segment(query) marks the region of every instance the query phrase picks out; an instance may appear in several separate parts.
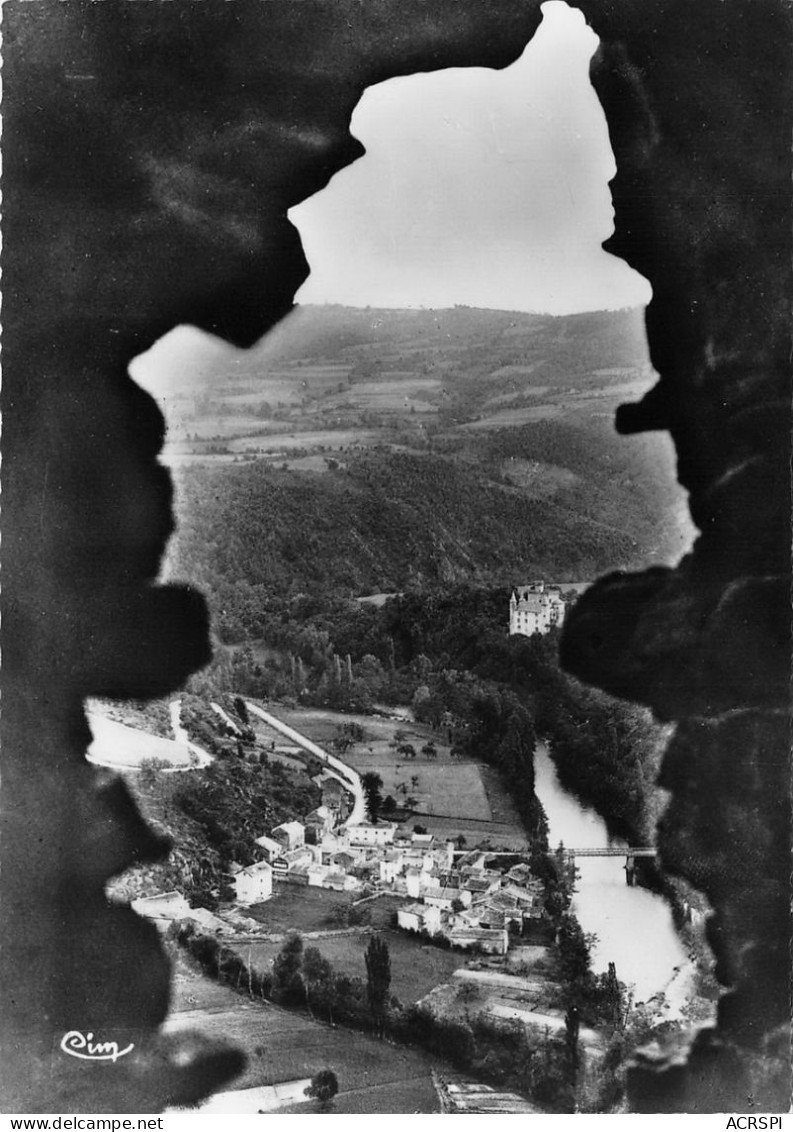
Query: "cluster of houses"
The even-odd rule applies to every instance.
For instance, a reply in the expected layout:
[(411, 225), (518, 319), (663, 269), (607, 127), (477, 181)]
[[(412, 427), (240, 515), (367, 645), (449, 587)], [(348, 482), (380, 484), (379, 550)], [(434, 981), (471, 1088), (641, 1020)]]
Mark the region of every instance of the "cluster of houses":
[(528, 922), (542, 917), (544, 907), (542, 882), (532, 875), (528, 865), (518, 864), (505, 872), (485, 867), (486, 853), (473, 852), (461, 856), (433, 883), (420, 890), (420, 900), (402, 906), (397, 913), (398, 925), (406, 930), (444, 936), (456, 947), (473, 948), (492, 954), (506, 954), (511, 933), (522, 933)]
[[(384, 821), (345, 824), (351, 809), (350, 795), (338, 778), (326, 777), (321, 780), (322, 803), (302, 820), (282, 823), (255, 841), (262, 858), (249, 866), (231, 865), (231, 879), (235, 892), (235, 906), (242, 908), (267, 901), (273, 894), (274, 882), (321, 887), (373, 897), (386, 894), (405, 898), (396, 913), (399, 928), (433, 937), (445, 936), (452, 945), (500, 955), (507, 954), (511, 932), (521, 933), (528, 921), (543, 917), (543, 885), (523, 863), (503, 871), (486, 867), (487, 853), (456, 851), (453, 841), (438, 840), (431, 834), (400, 829), (396, 823)], [(188, 914), (196, 918), (181, 894), (173, 892), (137, 901), (134, 905), (139, 912), (164, 924)], [(226, 922), (200, 909), (206, 919), (205, 928), (213, 930)]]
[(486, 853), (455, 853), (454, 842), (437, 840), (432, 834), (402, 831), (395, 823), (385, 821), (338, 824), (344, 811), (344, 788), (340, 785), (323, 790), (323, 803), (303, 820), (283, 823), (256, 840), (263, 859), (245, 868), (236, 868), (232, 874), (238, 904), (245, 906), (266, 901), (272, 895), (274, 881), (370, 895), (388, 894), (406, 897), (406, 903), (397, 912), (398, 925), (405, 930), (445, 937), (454, 945), (502, 955), (507, 951), (510, 931), (522, 932), (525, 922), (543, 915), (542, 885), (524, 864), (503, 872), (485, 867)]

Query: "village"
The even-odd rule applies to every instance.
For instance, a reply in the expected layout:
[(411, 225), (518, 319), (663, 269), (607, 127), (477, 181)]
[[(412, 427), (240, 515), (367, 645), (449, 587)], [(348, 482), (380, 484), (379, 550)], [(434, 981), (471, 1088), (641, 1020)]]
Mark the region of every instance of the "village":
[[(547, 934), (537, 930), (545, 918), (543, 882), (533, 875), (521, 852), (494, 853), (488, 839), (478, 848), (463, 848), (467, 839), (452, 829), (429, 831), (424, 824), (384, 819), (365, 791), (359, 771), (285, 722), (283, 710), (276, 716), (250, 700), (245, 706), (246, 715), (256, 724), (274, 759), (298, 756), (316, 760), (312, 781), (321, 794), (320, 804), (299, 819), (282, 822), (254, 838), (258, 859), (244, 866), (233, 861), (228, 866), (227, 900), (213, 913), (203, 908), (191, 908), (182, 892), (174, 891), (139, 897), (132, 904), (139, 913), (163, 925), (186, 916), (215, 931), (266, 932), (267, 915), (263, 911), (252, 918), (246, 911), (259, 907), (290, 886), (346, 893), (354, 907), (388, 896), (393, 927), (445, 946), (482, 955), (505, 957), (512, 943)], [(525, 634), (548, 632), (565, 614), (559, 587), (535, 582), (511, 591), (509, 632)], [(212, 703), (217, 725), (233, 738), (241, 737), (240, 727), (219, 703)], [(403, 733), (396, 729), (387, 747), (391, 760)], [(173, 704), (171, 713), (178, 726), (178, 704)], [(531, 604), (532, 626), (523, 624)], [(434, 741), (424, 748), (436, 757)]]
[[(353, 821), (351, 795), (338, 777), (321, 775), (322, 803), (300, 820), (285, 822), (255, 840), (262, 858), (246, 867), (232, 864), (229, 878), (235, 894), (234, 909), (245, 909), (268, 902), (280, 885), (306, 886), (350, 893), (359, 903), (385, 896), (405, 898), (395, 911), (398, 928), (430, 938), (442, 937), (455, 948), (500, 956), (507, 955), (511, 935), (521, 937), (529, 923), (543, 918), (543, 886), (525, 863), (512, 864), (504, 871), (486, 865), (494, 859), (486, 850), (456, 850), (454, 840), (440, 840), (431, 834), (402, 828), (394, 821)], [(186, 915), (217, 927), (239, 926), (250, 930), (252, 920), (231, 913), (231, 922), (200, 909), (190, 909), (181, 893), (171, 892), (135, 900), (136, 911), (160, 922)]]
[[(321, 804), (298, 820), (282, 822), (254, 840), (261, 858), (246, 866), (231, 864), (227, 879), (234, 898), (222, 900), (214, 911), (192, 906), (177, 889), (132, 900), (132, 907), (165, 933), (193, 921), (196, 931), (216, 938), (227, 954), (271, 971), (280, 950), (297, 929), (308, 947), (316, 945), (342, 975), (362, 963), (362, 945), (376, 934), (389, 941), (395, 990), (440, 1025), (463, 1025), (478, 1013), (492, 1025), (525, 1030), (540, 1042), (563, 1035), (565, 1022), (558, 1004), (560, 989), (547, 958), (552, 932), (544, 908), (543, 885), (517, 852), (460, 848), (462, 843), (392, 821), (368, 819), (357, 772), (325, 752), (329, 764), (313, 780), (321, 791)], [(417, 1049), (400, 1052), (400, 1059), (416, 1058), (410, 1103), (421, 1105), (417, 1111), (527, 1113), (541, 1111), (523, 1096), (504, 1087), (488, 1085)], [(299, 1105), (309, 1077), (292, 1080), (317, 1055), (292, 1053), (268, 1072), (286, 1083), (262, 1086), (255, 1055), (263, 1028), (284, 1024), (282, 1014), (271, 1020), (264, 1002), (257, 1023), (241, 1029), (238, 1036), (253, 1059), (236, 1092), (217, 1098), (226, 1111), (254, 1112)], [(406, 1072), (369, 1036), (345, 1030), (341, 1043), (336, 1030), (309, 1017), (288, 1022), (303, 1028), (313, 1044), (322, 1043), (352, 1102), (350, 1065), (376, 1058), (381, 1102), (389, 1112), (405, 1082), (392, 1074)], [(177, 961), (177, 1010), (169, 1026), (178, 1029), (213, 992), (181, 957)], [(208, 1016), (212, 1026), (238, 1025), (240, 1007), (223, 998), (222, 1012)], [(367, 913), (360, 924), (348, 918), (331, 927), (321, 916), (326, 909)], [(598, 1036), (583, 1026), (580, 1038), (590, 1050), (599, 1052)], [(268, 910), (280, 902), (282, 906), (273, 919)]]
[(390, 821), (364, 822), (354, 825), (337, 824), (345, 806), (343, 791), (332, 778), (323, 792), (323, 804), (305, 817), (305, 823), (287, 822), (257, 840), (265, 859), (239, 871), (233, 878), (239, 904), (259, 903), (271, 896), (273, 882), (311, 885), (353, 892), (372, 899), (380, 895), (405, 896), (405, 903), (397, 909), (397, 924), (403, 930), (445, 937), (454, 946), (499, 955), (507, 954), (510, 928), (521, 935), (525, 921), (542, 917), (542, 885), (522, 863), (504, 872), (485, 867), (486, 852), (455, 852), (454, 841), (439, 842), (431, 833), (407, 832)]

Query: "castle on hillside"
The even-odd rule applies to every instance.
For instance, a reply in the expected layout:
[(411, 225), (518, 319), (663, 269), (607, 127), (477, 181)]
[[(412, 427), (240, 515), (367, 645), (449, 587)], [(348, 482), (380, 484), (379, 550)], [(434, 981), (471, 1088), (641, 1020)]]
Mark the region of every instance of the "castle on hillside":
[(537, 581), (514, 588), (510, 596), (509, 613), (509, 635), (519, 634), (529, 636), (536, 633), (545, 634), (553, 628), (562, 624), (565, 612), (565, 606), (559, 586), (546, 585), (544, 581)]

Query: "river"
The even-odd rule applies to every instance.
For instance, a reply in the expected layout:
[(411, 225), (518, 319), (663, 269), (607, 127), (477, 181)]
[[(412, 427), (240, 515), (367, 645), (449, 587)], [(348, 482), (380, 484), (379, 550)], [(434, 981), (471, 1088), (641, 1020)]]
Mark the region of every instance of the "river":
[[(634, 989), (635, 1002), (647, 1001), (662, 991), (667, 999), (666, 1017), (677, 1016), (688, 995), (693, 971), (685, 949), (674, 928), (670, 908), (662, 897), (640, 887), (629, 887), (626, 882), (625, 857), (581, 858), (576, 862), (579, 873), (572, 908), (585, 932), (595, 934), (597, 939), (592, 948), (592, 967), (597, 972), (606, 971), (610, 962), (614, 962), (619, 980)], [(609, 836), (603, 819), (594, 811), (584, 807), (560, 786), (555, 768), (544, 745), (538, 744), (535, 756), (535, 791), (545, 810), (549, 825), (549, 846), (553, 851), (562, 840), (569, 847), (603, 848), (627, 844)]]

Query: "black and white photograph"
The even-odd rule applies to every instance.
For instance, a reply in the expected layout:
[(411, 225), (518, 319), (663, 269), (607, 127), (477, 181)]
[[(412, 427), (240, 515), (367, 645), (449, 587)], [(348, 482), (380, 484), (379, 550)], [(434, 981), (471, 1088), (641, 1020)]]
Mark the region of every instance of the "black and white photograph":
[(118, 1128), (186, 1130), (188, 1120), (396, 1114), (559, 1117), (721, 1114), (708, 1128), (782, 1130), (791, 1108), (790, 450), (791, 136), (793, 9), (787, 0), (6, 0), (2, 7), (2, 772), (0, 800), (0, 1108), (13, 1128)]

